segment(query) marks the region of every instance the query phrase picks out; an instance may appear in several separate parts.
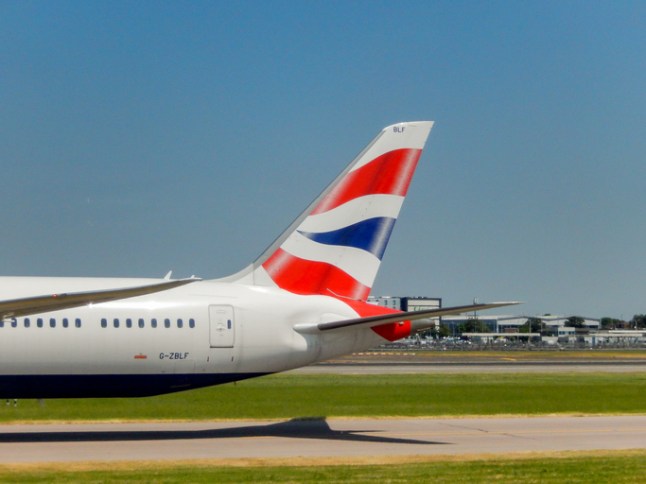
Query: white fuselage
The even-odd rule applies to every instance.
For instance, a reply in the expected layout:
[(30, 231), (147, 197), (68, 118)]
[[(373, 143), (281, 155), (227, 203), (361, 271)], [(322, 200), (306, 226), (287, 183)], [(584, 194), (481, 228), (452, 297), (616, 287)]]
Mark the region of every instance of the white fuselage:
[[(280, 289), (213, 281), (199, 281), (185, 286), (149, 295), (24, 317), (4, 319), (0, 328), (0, 398), (50, 398), (60, 396), (144, 396), (227, 382), (286, 370), (379, 344), (385, 340), (369, 329), (329, 334), (300, 334), (293, 329), (295, 324), (357, 317), (357, 313), (339, 299), (320, 295), (300, 296)], [(0, 277), (0, 290), (6, 298), (21, 298), (29, 295), (105, 289), (155, 283), (160, 281), (147, 279), (53, 278)]]

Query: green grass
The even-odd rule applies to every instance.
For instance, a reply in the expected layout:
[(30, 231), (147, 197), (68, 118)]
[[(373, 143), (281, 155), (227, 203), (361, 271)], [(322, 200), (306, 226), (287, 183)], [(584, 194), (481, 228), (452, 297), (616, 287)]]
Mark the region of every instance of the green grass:
[(0, 405), (0, 421), (87, 420), (127, 420), (277, 418), (351, 416), (423, 416), (566, 413), (571, 414), (625, 413), (646, 413), (646, 373), (514, 374), (334, 375), (303, 375), (293, 374), (277, 375), (193, 391), (161, 396), (135, 399), (79, 399), (47, 400), (42, 406), (35, 400), (20, 401), (17, 407)]
[(261, 483), (268, 482), (325, 482), (342, 483), (383, 482), (389, 483), (412, 482), (460, 482), (487, 483), (491, 482), (556, 483), (635, 483), (642, 482), (646, 471), (646, 451), (636, 452), (616, 452), (590, 456), (580, 455), (561, 457), (518, 459), (495, 459), (460, 461), (456, 460), (406, 463), (399, 465), (284, 466), (218, 467), (184, 464), (160, 468), (153, 465), (144, 465), (137, 468), (109, 470), (104, 469), (86, 470), (67, 470), (59, 468), (35, 468), (15, 469), (0, 468), (0, 480), (4, 482), (172, 482), (215, 482), (226, 483), (249, 482)]

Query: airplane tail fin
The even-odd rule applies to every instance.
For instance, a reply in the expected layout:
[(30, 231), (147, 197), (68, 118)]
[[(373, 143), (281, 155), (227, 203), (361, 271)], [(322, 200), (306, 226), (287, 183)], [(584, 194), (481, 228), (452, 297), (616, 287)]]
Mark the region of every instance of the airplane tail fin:
[(225, 280), (250, 284), (278, 287), (297, 294), (320, 294), (365, 301), (372, 287), (391, 233), (433, 123), (432, 121), (400, 123), (384, 128), (378, 135), (319, 196), (251, 266)]

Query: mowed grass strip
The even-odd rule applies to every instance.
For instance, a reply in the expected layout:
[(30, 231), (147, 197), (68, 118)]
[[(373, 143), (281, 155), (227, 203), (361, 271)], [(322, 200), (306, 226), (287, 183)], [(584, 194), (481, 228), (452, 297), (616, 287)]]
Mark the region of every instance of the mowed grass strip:
[(250, 482), (260, 483), (271, 482), (331, 482), (335, 483), (392, 482), (460, 482), (485, 483), (493, 482), (554, 483), (566, 482), (571, 483), (641, 483), (646, 472), (646, 451), (629, 451), (591, 455), (573, 455), (565, 457), (497, 458), (466, 460), (456, 460), (450, 458), (446, 461), (414, 462), (396, 465), (345, 465), (279, 466), (217, 467), (201, 464), (182, 464), (171, 467), (144, 465), (123, 469), (117, 463), (111, 471), (105, 468), (73, 470), (57, 468), (14, 468), (0, 467), (0, 480), (4, 482), (164, 482), (214, 482), (227, 483)]
[(203, 389), (155, 397), (124, 399), (74, 399), (48, 400), (41, 404), (35, 400), (19, 401), (17, 406), (0, 404), (0, 422), (18, 421), (165, 420), (207, 420), (218, 419), (368, 416), (421, 416), (527, 414), (625, 414), (646, 412), (646, 373), (626, 373), (590, 374), (574, 373), (570, 374), (461, 374), (439, 375), (435, 374), (377, 375), (308, 375), (290, 374), (276, 375)]

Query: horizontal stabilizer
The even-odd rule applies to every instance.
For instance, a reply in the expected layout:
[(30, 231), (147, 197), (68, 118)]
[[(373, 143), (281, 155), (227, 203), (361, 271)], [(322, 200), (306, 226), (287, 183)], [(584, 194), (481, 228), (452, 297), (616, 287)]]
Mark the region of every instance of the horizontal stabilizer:
[(511, 302), (498, 302), (441, 308), (418, 311), (393, 313), (381, 315), (330, 322), (295, 324), (294, 330), (301, 333), (313, 334), (336, 330), (366, 328), (378, 326), (383, 324), (394, 323), (404, 321), (414, 321), (428, 319), (443, 316), (460, 314), (475, 311), (519, 304), (519, 302), (509, 301)]
[(83, 292), (54, 294), (9, 300), (0, 301), (0, 319), (25, 316), (46, 312), (79, 307), (91, 304), (95, 304), (150, 294), (175, 288), (199, 280), (198, 278), (186, 278), (188, 279), (170, 280), (155, 284), (126, 288)]

